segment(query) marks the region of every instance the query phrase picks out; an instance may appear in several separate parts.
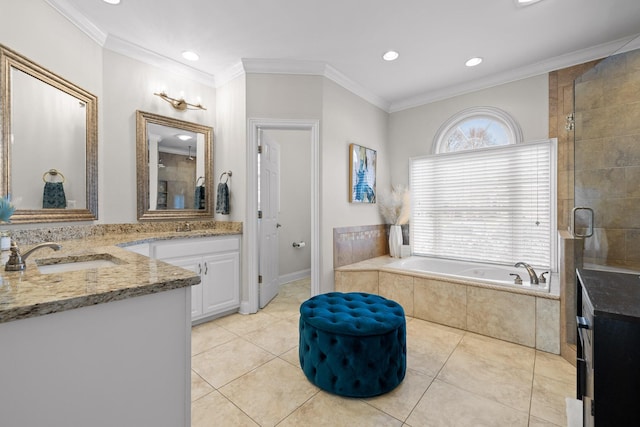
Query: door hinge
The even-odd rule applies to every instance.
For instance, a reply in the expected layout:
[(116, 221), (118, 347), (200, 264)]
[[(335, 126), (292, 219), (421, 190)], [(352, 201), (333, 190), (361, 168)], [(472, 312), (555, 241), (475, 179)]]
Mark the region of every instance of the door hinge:
[(258, 150), (258, 154), (262, 154), (262, 147), (260, 144), (257, 148)]
[(258, 284), (262, 284), (262, 275), (259, 275), (258, 278)]
[(258, 219), (262, 219), (262, 212), (260, 209), (258, 212)]

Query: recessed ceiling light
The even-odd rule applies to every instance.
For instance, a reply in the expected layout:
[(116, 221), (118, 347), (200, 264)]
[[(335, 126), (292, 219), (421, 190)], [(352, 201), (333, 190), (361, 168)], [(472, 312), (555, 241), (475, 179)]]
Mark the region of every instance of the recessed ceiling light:
[(106, 3), (110, 4), (115, 5), (119, 4), (121, 0), (102, 0)]
[(199, 55), (196, 53), (192, 51), (183, 51), (182, 54), (183, 58), (192, 61), (196, 61), (199, 59)]
[(392, 61), (396, 60), (399, 56), (399, 53), (395, 51), (386, 51), (382, 56), (382, 58), (386, 61)]
[(465, 62), (465, 65), (468, 67), (473, 67), (478, 65), (484, 60), (480, 57), (474, 57), (469, 59)]
[(178, 136), (176, 137), (183, 141), (188, 141), (186, 140), (192, 139), (192, 137), (188, 135), (180, 134), (175, 136)]
[(538, 2), (542, 0), (514, 0), (517, 6), (527, 6)]

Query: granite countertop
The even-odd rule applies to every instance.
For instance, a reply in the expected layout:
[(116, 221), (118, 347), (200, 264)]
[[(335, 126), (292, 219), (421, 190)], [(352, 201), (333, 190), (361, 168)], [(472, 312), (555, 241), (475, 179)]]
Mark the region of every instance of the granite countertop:
[[(9, 256), (9, 251), (2, 251), (0, 277), (0, 323), (33, 317), (103, 303), (190, 286), (200, 283), (200, 276), (187, 270), (126, 250), (127, 246), (163, 240), (181, 239), (240, 234), (238, 230), (213, 228), (186, 232), (145, 232), (114, 234), (109, 233), (104, 235), (60, 241), (55, 241), (63, 246), (58, 252), (48, 248), (40, 249), (29, 256), (26, 261), (27, 269), (21, 272), (12, 272), (4, 271), (4, 266)], [(58, 263), (59, 258), (76, 257), (80, 260), (91, 259), (109, 259), (118, 264), (109, 267), (45, 274), (40, 273), (36, 262)], [(33, 245), (19, 245), (23, 254)]]

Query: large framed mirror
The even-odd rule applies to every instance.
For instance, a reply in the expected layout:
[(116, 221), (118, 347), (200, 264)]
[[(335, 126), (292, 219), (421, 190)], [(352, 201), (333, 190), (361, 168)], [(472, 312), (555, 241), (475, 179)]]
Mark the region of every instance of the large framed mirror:
[(141, 111), (136, 111), (136, 136), (137, 178), (138, 198), (137, 196), (138, 219), (143, 221), (213, 219), (212, 191), (213, 151), (213, 131), (211, 127)]
[(94, 220), (98, 218), (97, 134), (97, 97), (85, 90), (12, 50), (0, 44), (0, 168), (0, 196), (9, 197), (16, 209), (11, 219), (12, 223), (58, 222)]

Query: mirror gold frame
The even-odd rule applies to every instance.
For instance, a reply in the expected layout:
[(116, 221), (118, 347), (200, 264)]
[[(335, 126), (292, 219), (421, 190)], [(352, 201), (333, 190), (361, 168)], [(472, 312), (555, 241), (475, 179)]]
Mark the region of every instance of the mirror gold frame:
[(13, 165), (11, 159), (11, 139), (12, 131), (11, 108), (12, 92), (11, 69), (16, 69), (77, 99), (86, 104), (86, 163), (85, 167), (86, 177), (86, 208), (78, 209), (51, 208), (45, 209), (17, 209), (11, 218), (11, 223), (32, 223), (97, 220), (98, 216), (98, 192), (97, 147), (98, 136), (97, 125), (98, 121), (97, 104), (97, 97), (83, 89), (3, 45), (0, 45), (0, 166), (0, 192), (2, 197), (12, 193), (11, 170), (18, 167), (29, 168), (29, 165)]
[[(213, 194), (212, 190), (213, 180), (213, 131), (212, 127), (207, 126), (146, 112), (136, 110), (136, 147), (137, 179), (137, 216), (140, 221), (185, 220), (209, 220), (213, 218)], [(204, 135), (204, 158), (205, 172), (204, 176), (205, 198), (205, 209), (177, 209), (155, 210), (150, 209), (149, 157), (148, 124), (155, 124), (184, 130)]]

